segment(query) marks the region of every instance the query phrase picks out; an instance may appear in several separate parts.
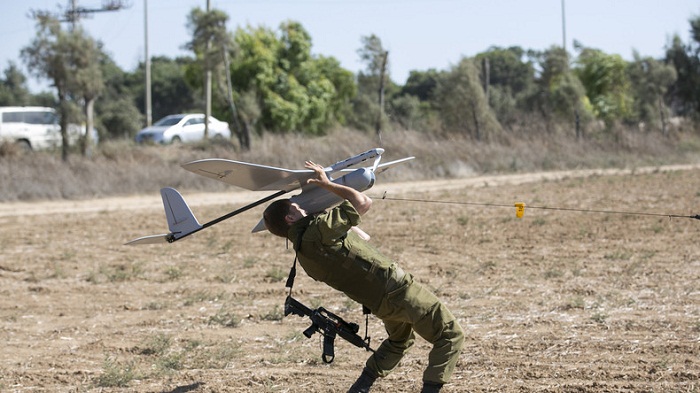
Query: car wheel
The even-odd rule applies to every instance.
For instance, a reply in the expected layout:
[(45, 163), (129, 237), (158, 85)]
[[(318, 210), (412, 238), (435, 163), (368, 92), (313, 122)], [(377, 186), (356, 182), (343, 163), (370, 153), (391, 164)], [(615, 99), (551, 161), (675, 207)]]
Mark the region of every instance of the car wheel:
[(171, 140), (171, 144), (180, 144), (182, 141), (180, 137), (178, 136), (174, 136)]
[(25, 140), (20, 140), (16, 141), (16, 146), (23, 152), (32, 152), (33, 150), (29, 141)]

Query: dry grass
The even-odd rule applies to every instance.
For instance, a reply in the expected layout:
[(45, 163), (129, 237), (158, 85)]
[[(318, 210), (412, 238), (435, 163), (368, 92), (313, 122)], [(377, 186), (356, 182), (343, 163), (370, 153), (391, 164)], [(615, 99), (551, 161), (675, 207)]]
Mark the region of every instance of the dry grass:
[(7, 144), (0, 145), (0, 201), (68, 199), (81, 199), (107, 196), (157, 193), (161, 187), (170, 186), (185, 190), (218, 191), (228, 189), (223, 185), (180, 169), (180, 164), (196, 159), (216, 157), (298, 169), (306, 159), (328, 164), (380, 145), (386, 149), (385, 161), (415, 155), (417, 160), (386, 172), (385, 181), (397, 181), (468, 177), (478, 174), (508, 173), (566, 169), (628, 167), (697, 162), (700, 155), (700, 136), (691, 132), (675, 132), (671, 138), (662, 138), (656, 133), (619, 132), (613, 135), (601, 133), (592, 135), (584, 141), (576, 142), (569, 136), (555, 135), (509, 134), (492, 143), (481, 143), (456, 135), (434, 136), (408, 131), (384, 132), (381, 145), (374, 135), (348, 130), (337, 130), (326, 137), (306, 138), (296, 135), (267, 135), (253, 139), (253, 152), (241, 152), (232, 144), (208, 144), (169, 146), (136, 146), (128, 141), (109, 142), (100, 146), (89, 159), (72, 154), (68, 163), (61, 162), (59, 152), (46, 152), (23, 154)]

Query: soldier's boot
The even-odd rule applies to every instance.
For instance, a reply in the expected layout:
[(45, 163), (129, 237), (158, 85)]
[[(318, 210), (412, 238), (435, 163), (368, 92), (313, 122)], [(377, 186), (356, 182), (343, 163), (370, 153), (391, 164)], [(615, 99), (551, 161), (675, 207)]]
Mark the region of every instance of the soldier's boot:
[(443, 385), (442, 383), (438, 383), (434, 382), (424, 381), (423, 387), (421, 391), (421, 393), (439, 393)]
[(350, 388), (347, 393), (368, 393), (371, 387), (376, 380), (377, 376), (373, 371), (365, 367), (363, 371), (359, 377), (355, 382)]

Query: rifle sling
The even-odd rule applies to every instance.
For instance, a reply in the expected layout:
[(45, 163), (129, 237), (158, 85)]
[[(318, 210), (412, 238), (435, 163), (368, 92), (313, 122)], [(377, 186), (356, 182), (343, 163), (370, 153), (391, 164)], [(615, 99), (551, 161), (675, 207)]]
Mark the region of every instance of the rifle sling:
[[(306, 228), (305, 228), (299, 232), (298, 235), (293, 244), (293, 247), (295, 251), (295, 256), (294, 261), (289, 273), (288, 277), (286, 281), (285, 288), (289, 288), (289, 295), (291, 298), (294, 283), (297, 271), (298, 251), (301, 245), (302, 239), (305, 232)], [(371, 310), (363, 304), (362, 306), (362, 310), (365, 317), (365, 335), (364, 340), (369, 344), (371, 339), (368, 334), (368, 329), (369, 315), (371, 314)], [(331, 361), (332, 363), (332, 356)]]

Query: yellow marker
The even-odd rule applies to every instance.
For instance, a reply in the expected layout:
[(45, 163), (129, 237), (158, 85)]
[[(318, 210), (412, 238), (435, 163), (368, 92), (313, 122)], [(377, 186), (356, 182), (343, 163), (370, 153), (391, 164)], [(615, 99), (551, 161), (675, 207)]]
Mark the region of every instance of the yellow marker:
[(525, 204), (526, 203), (518, 202), (513, 205), (516, 207), (516, 217), (518, 218), (522, 218), (524, 214)]

